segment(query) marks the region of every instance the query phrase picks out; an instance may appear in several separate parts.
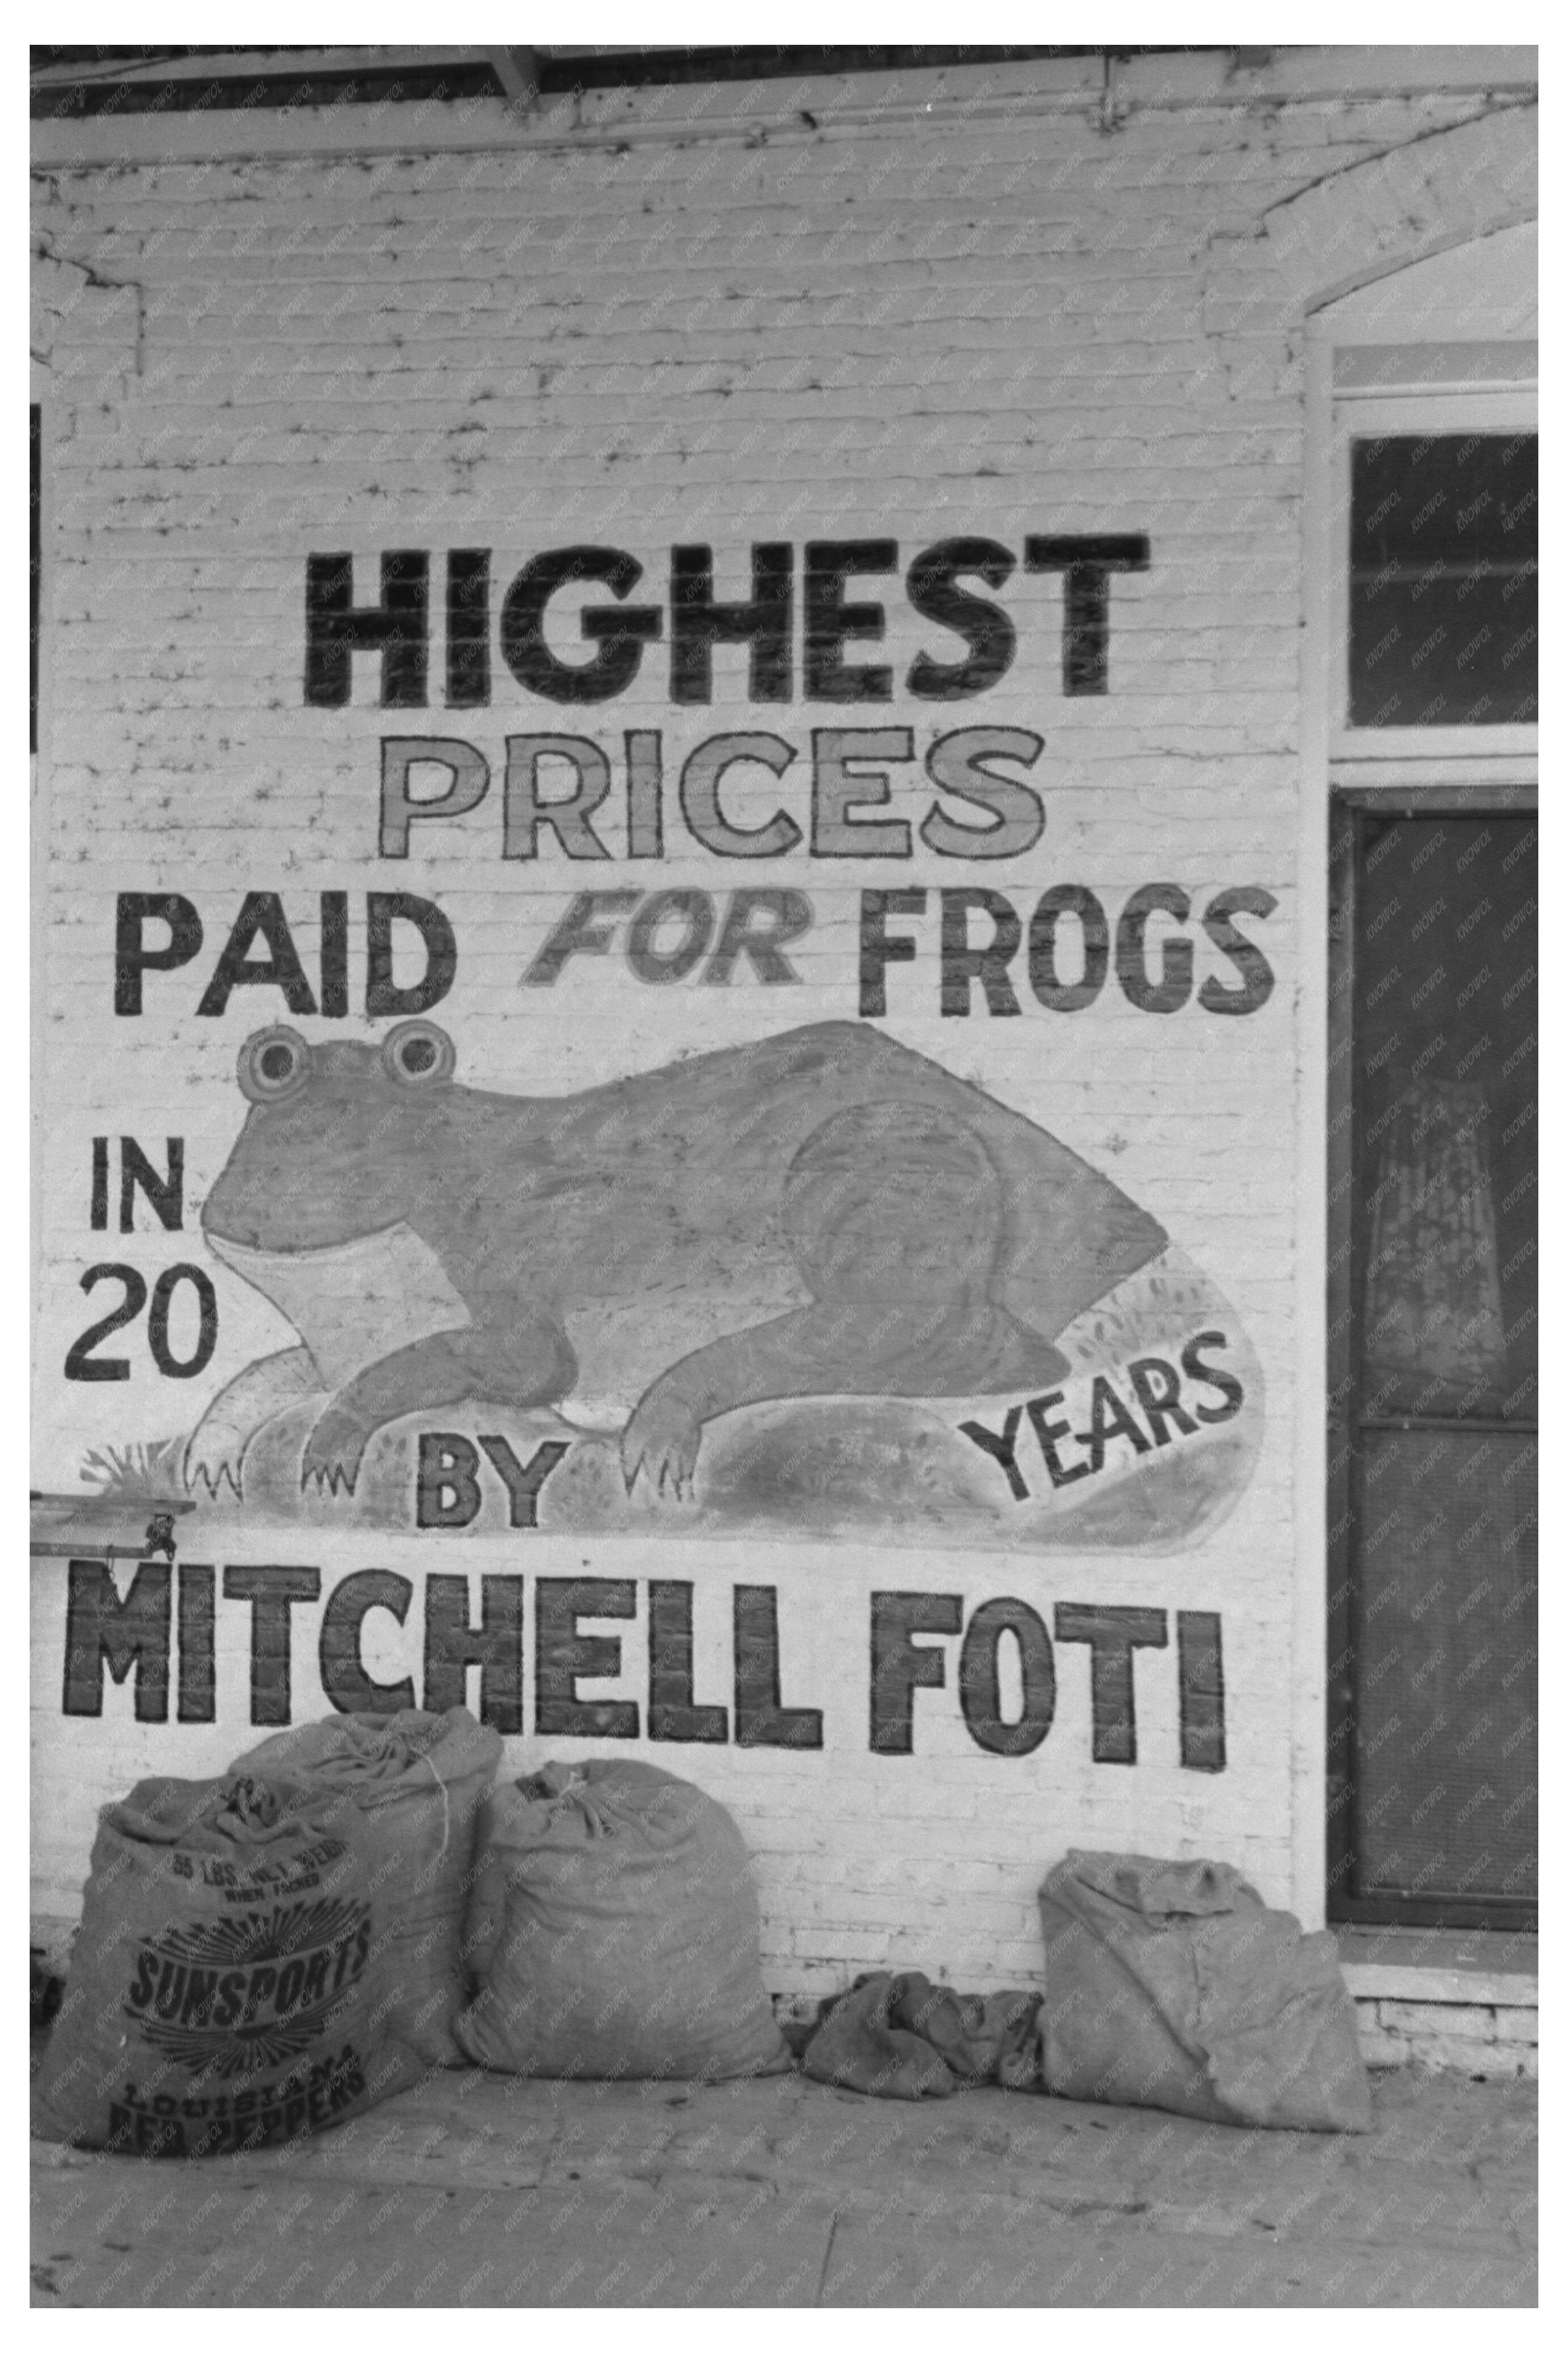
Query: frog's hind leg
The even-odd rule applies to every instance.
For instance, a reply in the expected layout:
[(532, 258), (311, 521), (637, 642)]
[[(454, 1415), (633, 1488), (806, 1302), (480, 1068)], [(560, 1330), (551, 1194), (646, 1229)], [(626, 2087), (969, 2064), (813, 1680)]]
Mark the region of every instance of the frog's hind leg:
[(185, 1487), (193, 1490), (200, 1480), (216, 1498), (226, 1478), (237, 1498), (243, 1497), (243, 1462), (251, 1441), (264, 1426), (287, 1409), (325, 1390), (310, 1350), (300, 1345), (256, 1360), (227, 1384), (207, 1408), (188, 1443), (182, 1468)]
[(821, 1387), (907, 1395), (987, 1393), (1059, 1378), (1068, 1362), (1044, 1335), (1019, 1322), (996, 1296), (1005, 1206), (999, 1175), (981, 1134), (945, 1105), (874, 1099), (831, 1115), (801, 1145), (781, 1187), (781, 1222), (801, 1275), (819, 1305), (816, 1318), (796, 1324), (796, 1338)]
[(628, 1493), (645, 1472), (651, 1491), (691, 1496), (704, 1423), (740, 1406), (789, 1398), (848, 1395), (922, 1398), (1001, 1393), (1049, 1385), (1068, 1370), (1068, 1360), (1044, 1335), (1020, 1322), (993, 1297), (1005, 1209), (1000, 1181), (983, 1138), (945, 1106), (876, 1098), (831, 1114), (805, 1140), (782, 1176), (778, 1224), (812, 1303), (711, 1341), (667, 1368), (645, 1391), (621, 1438), (621, 1461)]

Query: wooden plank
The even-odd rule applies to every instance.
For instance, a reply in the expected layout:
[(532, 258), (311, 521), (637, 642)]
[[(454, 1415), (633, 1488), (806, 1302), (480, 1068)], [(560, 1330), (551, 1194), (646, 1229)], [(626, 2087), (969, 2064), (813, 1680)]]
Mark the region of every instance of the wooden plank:
[(144, 1544), (134, 1546), (104, 1543), (95, 1539), (52, 1541), (33, 1538), (30, 1543), (30, 1556), (112, 1561), (116, 1559), (142, 1559), (148, 1557), (148, 1548)]
[(1399, 2000), (1442, 2005), (1534, 2008), (1538, 2006), (1538, 1980), (1535, 1976), (1403, 1965), (1348, 1964), (1342, 1971), (1348, 1990), (1354, 1999)]

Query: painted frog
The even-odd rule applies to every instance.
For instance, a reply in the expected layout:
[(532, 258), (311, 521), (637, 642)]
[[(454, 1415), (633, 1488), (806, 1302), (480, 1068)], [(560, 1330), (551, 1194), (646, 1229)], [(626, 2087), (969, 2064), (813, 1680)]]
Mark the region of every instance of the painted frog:
[(186, 1480), (240, 1484), (246, 1446), (274, 1416), (313, 1397), (321, 1406), (304, 1448), (301, 1480), (353, 1489), (368, 1440), (389, 1421), (475, 1399), (507, 1408), (551, 1409), (575, 1428), (618, 1432), (624, 1478), (689, 1498), (705, 1422), (751, 1401), (815, 1396), (969, 1397), (1047, 1388), (1068, 1369), (1055, 1340), (1075, 1316), (1165, 1246), (1163, 1228), (1058, 1139), (868, 1024), (825, 1021), (560, 1096), (504, 1094), (458, 1083), (453, 1043), (433, 1022), (411, 1020), (376, 1044), (335, 1039), (314, 1045), (284, 1027), (259, 1031), (240, 1050), (238, 1081), (249, 1105), (244, 1127), (201, 1213), (207, 1245), (293, 1322), (303, 1344), (249, 1366), (211, 1405), (186, 1451)]

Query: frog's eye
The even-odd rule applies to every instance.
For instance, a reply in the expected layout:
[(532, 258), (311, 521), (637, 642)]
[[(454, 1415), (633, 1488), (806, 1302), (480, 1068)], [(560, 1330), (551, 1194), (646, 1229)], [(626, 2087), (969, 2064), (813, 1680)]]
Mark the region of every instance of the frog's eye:
[(302, 1036), (287, 1027), (274, 1027), (255, 1033), (241, 1048), (237, 1067), (240, 1089), (249, 1101), (258, 1103), (277, 1103), (293, 1095), (305, 1084), (309, 1071), (309, 1047)]
[(434, 1023), (416, 1019), (401, 1023), (389, 1033), (382, 1046), (382, 1063), (388, 1075), (401, 1085), (428, 1086), (450, 1079), (456, 1066), (455, 1048), (447, 1034)]

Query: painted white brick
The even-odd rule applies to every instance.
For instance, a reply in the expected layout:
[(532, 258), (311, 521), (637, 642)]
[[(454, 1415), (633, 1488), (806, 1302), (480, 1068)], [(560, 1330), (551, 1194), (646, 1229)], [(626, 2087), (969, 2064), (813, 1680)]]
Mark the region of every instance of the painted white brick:
[[(822, 1757), (652, 1749), (732, 1805), (758, 1859), (771, 1983), (822, 1990), (878, 1964), (930, 1966), (973, 1983), (1030, 1982), (1039, 1961), (1035, 1888), (1068, 1844), (1228, 1855), (1279, 1901), (1289, 1894), (1293, 1810), (1321, 1805), (1310, 1760), (1291, 1759), (1291, 1641), (1295, 1315), (1296, 992), (1313, 970), (1295, 926), (1303, 399), (1300, 269), (1271, 221), (1316, 179), (1468, 119), (1480, 92), (1236, 104), (1196, 59), (1118, 69), (1131, 111), (1109, 136), (1076, 61), (1016, 69), (1016, 113), (866, 121), (842, 113), (888, 90), (832, 79), (823, 137), (642, 136), (627, 147), (419, 156), (69, 170), (39, 184), (38, 219), (58, 256), (39, 301), (49, 351), (48, 726), (43, 1326), (36, 1484), (74, 1483), (84, 1444), (171, 1435), (183, 1402), (140, 1377), (121, 1396), (60, 1397), (57, 1366), (93, 1259), (133, 1250), (150, 1272), (197, 1250), (196, 1237), (85, 1231), (85, 1158), (94, 1134), (184, 1132), (193, 1209), (233, 1142), (233, 1054), (277, 997), (243, 991), (221, 1022), (181, 1016), (139, 1035), (107, 1015), (104, 948), (120, 888), (186, 890), (200, 902), (212, 956), (247, 887), (281, 890), (309, 961), (320, 888), (363, 890), (405, 886), (439, 898), (464, 943), (453, 1023), (484, 1083), (596, 1081), (612, 1025), (636, 1021), (649, 1049), (750, 1035), (754, 999), (630, 1005), (616, 963), (539, 1004), (521, 1001), (520, 965), (580, 887), (730, 886), (684, 850), (647, 869), (500, 860), (500, 769), (505, 733), (552, 723), (617, 745), (624, 726), (661, 726), (669, 765), (706, 733), (764, 723), (804, 749), (779, 797), (795, 811), (810, 727), (868, 714), (741, 702), (742, 659), (719, 651), (711, 708), (671, 709), (666, 645), (650, 649), (637, 690), (600, 711), (538, 715), (500, 670), (485, 711), (384, 713), (363, 659), (346, 713), (301, 710), (303, 555), (351, 547), (364, 595), (384, 546), (491, 546), (496, 595), (530, 552), (583, 538), (636, 550), (656, 600), (669, 544), (706, 539), (739, 596), (751, 538), (894, 535), (903, 562), (941, 535), (1147, 529), (1158, 569), (1113, 586), (1112, 695), (1095, 704), (1060, 695), (1060, 584), (1015, 575), (1006, 594), (1029, 656), (982, 704), (871, 711), (868, 723), (1012, 723), (1043, 734), (1047, 837), (1018, 871), (975, 864), (920, 878), (1031, 894), (1062, 878), (1088, 879), (1110, 907), (1156, 874), (1203, 895), (1236, 879), (1265, 883), (1279, 902), (1267, 934), (1280, 985), (1258, 1025), (1139, 1017), (1114, 991), (1083, 1017), (1023, 1014), (1064, 1136), (1163, 1218), (1241, 1312), (1265, 1366), (1268, 1434), (1251, 1488), (1201, 1550), (1165, 1556), (967, 1554), (946, 1545), (766, 1548), (741, 1559), (672, 1534), (624, 1570), (610, 1542), (548, 1547), (547, 1573), (693, 1575), (720, 1604), (742, 1567), (805, 1602), (799, 1688), (830, 1695), (834, 1746)], [(1086, 1656), (1058, 1647), (1058, 1722), (1030, 1760), (985, 1757), (954, 1723), (952, 1691), (917, 1694), (918, 1755), (872, 1759), (867, 1737), (866, 1595), (888, 1585), (1223, 1611), (1229, 1768), (1202, 1776), (1178, 1767), (1173, 1699), (1140, 1656), (1138, 1766), (1090, 1761)], [(58, 1717), (59, 1577), (44, 1568), (35, 1675), (39, 1882), (73, 1910), (98, 1803), (175, 1754), (174, 1729), (137, 1725), (119, 1685), (93, 1726)], [(462, 824), (431, 826), (405, 869), (373, 860), (376, 738), (404, 730), (467, 735), (498, 771), (489, 803)], [(860, 883), (902, 879), (874, 869), (811, 882), (819, 913), (786, 1014), (843, 1013)], [(889, 976), (899, 1032), (984, 1085), (995, 1083), (979, 1024), (941, 1019), (929, 957)], [(1362, 2026), (1384, 2052), (1424, 2052), (1435, 2031), (1419, 2003)], [(228, 1558), (317, 1557), (325, 1539), (308, 1529), (238, 1536)], [(216, 1770), (251, 1733), (204, 1728), (178, 1756)], [(1509, 2016), (1477, 2010), (1461, 2041), (1526, 2050)], [(1397, 192), (1366, 189), (1366, 216), (1397, 235)], [(902, 670), (920, 638), (889, 613), (889, 658)], [(71, 293), (72, 259), (125, 286)], [(587, 119), (616, 129), (625, 102), (605, 93)], [(515, 1769), (539, 1761), (532, 1737), (508, 1746)]]

